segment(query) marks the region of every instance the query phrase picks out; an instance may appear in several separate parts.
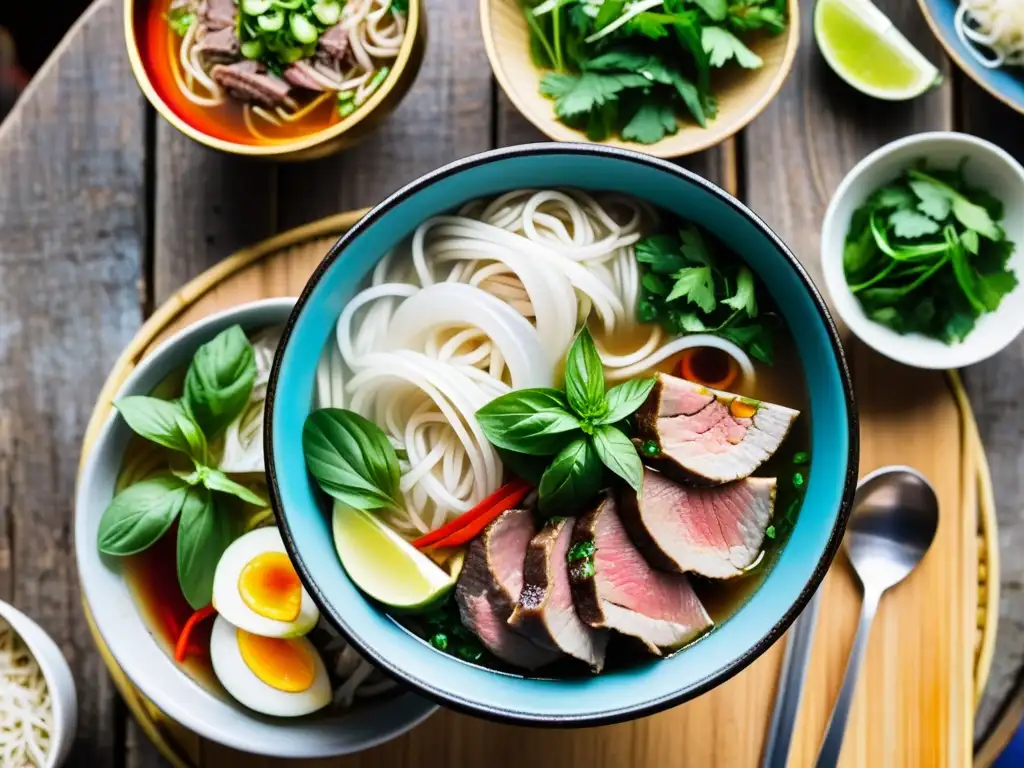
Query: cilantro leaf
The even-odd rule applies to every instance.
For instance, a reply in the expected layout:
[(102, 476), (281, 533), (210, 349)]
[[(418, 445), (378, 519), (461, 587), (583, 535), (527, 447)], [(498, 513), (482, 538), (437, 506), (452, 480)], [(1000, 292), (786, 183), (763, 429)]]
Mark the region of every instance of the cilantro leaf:
[(667, 105), (648, 101), (641, 105), (635, 114), (623, 128), (621, 134), (623, 139), (635, 141), (642, 144), (652, 144), (658, 142), (667, 135), (675, 134), (678, 129), (678, 122), (673, 109)]
[(742, 266), (739, 271), (737, 278), (737, 286), (736, 293), (722, 302), (737, 311), (745, 311), (748, 317), (754, 318), (757, 314), (757, 307), (753, 274), (748, 267)]
[(767, 31), (772, 34), (778, 34), (785, 30), (786, 24), (785, 12), (774, 7), (764, 7), (759, 4), (759, 0), (752, 1), (730, 4), (728, 11), (728, 23), (735, 30), (739, 32)]
[(643, 288), (653, 294), (661, 296), (666, 296), (671, 290), (669, 286), (661, 276), (652, 272), (648, 272), (642, 276), (641, 283)]
[(893, 212), (888, 219), (890, 225), (893, 226), (895, 235), (899, 237), (911, 239), (938, 232), (940, 227), (939, 223), (924, 214), (912, 209), (900, 209)]
[(769, 365), (774, 363), (774, 350), (772, 337), (768, 328), (762, 324), (752, 324), (750, 325), (729, 327), (720, 329), (719, 334), (747, 350), (751, 356)]
[(700, 94), (696, 86), (681, 75), (674, 73), (672, 83), (683, 102), (697, 123), (703, 128), (707, 126), (707, 119), (704, 108), (701, 102)]
[(881, 209), (886, 209), (912, 207), (915, 203), (917, 198), (904, 186), (901, 184), (896, 186), (888, 186), (881, 189), (876, 192), (870, 197), (868, 202), (870, 206)]
[(613, 100), (623, 89), (648, 86), (650, 82), (641, 75), (628, 73), (620, 74), (607, 74), (588, 71), (584, 71), (580, 76), (555, 73), (547, 73), (541, 81), (541, 94), (556, 99), (555, 106), (556, 115), (562, 118), (571, 118), (584, 114)]
[(626, 31), (630, 34), (638, 35), (655, 40), (666, 37), (670, 34), (665, 23), (660, 14), (656, 14), (648, 12), (641, 12), (629, 20), (625, 26)]
[(653, 272), (664, 275), (671, 275), (688, 266), (686, 261), (679, 252), (679, 239), (672, 235), (657, 235), (640, 240), (635, 247), (635, 256), (638, 262), (649, 265)]
[(709, 266), (713, 266), (713, 258), (698, 228), (694, 225), (690, 225), (679, 230), (681, 245), (681, 250), (686, 259), (693, 263)]
[(701, 45), (708, 56), (710, 65), (717, 68), (724, 66), (729, 59), (734, 59), (740, 66), (750, 69), (760, 68), (764, 61), (731, 32), (724, 28), (720, 27), (709, 26), (704, 28), (701, 35)]
[(708, 329), (705, 323), (700, 319), (696, 313), (688, 312), (679, 312), (674, 314), (673, 318), (680, 331), (690, 333), (695, 333), (706, 332)]
[(937, 221), (943, 221), (948, 218), (951, 210), (951, 203), (947, 194), (930, 181), (914, 180), (909, 183), (911, 188), (920, 201), (917, 206), (920, 211)]
[(970, 230), (975, 231), (991, 240), (1003, 240), (1004, 234), (1001, 227), (994, 222), (986, 209), (973, 203), (961, 196), (953, 198), (952, 206), (953, 214), (958, 221)]
[(975, 286), (978, 298), (990, 312), (998, 309), (1003, 297), (1015, 289), (1018, 283), (1018, 279), (1012, 272), (999, 271), (990, 274), (978, 276)]
[(626, 0), (603, 0), (598, 11), (594, 24), (595, 29), (599, 30), (606, 26), (621, 15), (626, 5)]
[(717, 22), (725, 19), (728, 11), (727, 0), (689, 0), (703, 10), (712, 20)]
[(974, 230), (966, 230), (961, 236), (961, 242), (968, 252), (976, 256), (980, 253), (980, 241), (978, 233)]
[(714, 282), (711, 267), (704, 267), (687, 267), (674, 274), (676, 282), (666, 300), (670, 302), (685, 297), (688, 301), (697, 305), (703, 311), (710, 314), (718, 304), (714, 292)]

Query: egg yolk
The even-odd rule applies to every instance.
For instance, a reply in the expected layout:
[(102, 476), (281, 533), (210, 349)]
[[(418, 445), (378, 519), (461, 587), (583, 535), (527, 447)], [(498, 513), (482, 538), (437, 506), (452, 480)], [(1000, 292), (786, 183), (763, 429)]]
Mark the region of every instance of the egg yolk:
[(302, 598), (302, 586), (297, 574), (286, 554), (279, 552), (264, 552), (249, 561), (240, 573), (238, 584), (239, 593), (243, 601), (249, 608), (262, 617), (287, 622), (295, 621), (300, 613)]
[(237, 640), (242, 659), (257, 678), (271, 687), (284, 692), (297, 693), (307, 690), (312, 686), (316, 673), (316, 666), (312, 655), (305, 643), (295, 640), (262, 637), (237, 629)]

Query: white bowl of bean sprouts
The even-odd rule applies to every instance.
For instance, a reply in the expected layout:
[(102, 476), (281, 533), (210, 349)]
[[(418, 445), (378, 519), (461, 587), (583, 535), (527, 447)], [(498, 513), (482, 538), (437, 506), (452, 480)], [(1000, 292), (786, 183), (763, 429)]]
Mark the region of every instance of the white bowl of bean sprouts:
[(26, 615), (9, 604), (0, 601), (0, 727), (0, 766), (29, 766), (36, 768), (56, 768), (64, 763), (70, 752), (74, 739), (77, 721), (76, 689), (70, 668), (57, 645), (42, 628)]

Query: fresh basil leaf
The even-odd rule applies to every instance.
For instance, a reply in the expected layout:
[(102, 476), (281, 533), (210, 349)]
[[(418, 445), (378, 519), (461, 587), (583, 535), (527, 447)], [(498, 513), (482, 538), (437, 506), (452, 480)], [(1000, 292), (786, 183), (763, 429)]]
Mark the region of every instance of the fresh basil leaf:
[(303, 431), (303, 447), (308, 468), (326, 493), (356, 508), (366, 510), (398, 507), (400, 470), (395, 450), (382, 430), (374, 423), (350, 411), (330, 408), (315, 411), (307, 418)]
[(232, 495), (251, 505), (263, 507), (268, 506), (268, 501), (247, 487), (238, 483), (219, 470), (204, 467), (200, 473), (203, 485), (210, 490)]
[(501, 448), (496, 448), (505, 470), (526, 481), (535, 487), (538, 486), (548, 463), (547, 457), (542, 457), (520, 453)]
[(128, 556), (146, 550), (162, 537), (171, 526), (181, 510), (188, 492), (188, 486), (174, 476), (163, 476), (147, 479), (126, 488), (116, 495), (104, 512), (100, 522), (98, 536), (98, 549), (107, 555)]
[(647, 399), (656, 381), (654, 378), (646, 378), (627, 381), (611, 389), (607, 396), (609, 410), (597, 423), (601, 425), (613, 424), (622, 420), (634, 413)]
[(188, 454), (202, 463), (206, 460), (206, 440), (200, 428), (179, 403), (146, 396), (129, 396), (116, 401), (114, 405), (132, 430), (146, 439), (173, 450)]
[(580, 332), (571, 346), (566, 360), (565, 381), (566, 397), (571, 408), (582, 418), (599, 418), (608, 410), (605, 398), (604, 371), (600, 356), (589, 330), (585, 326)]
[(570, 433), (580, 428), (580, 421), (571, 411), (565, 395), (556, 389), (537, 388), (518, 390), (499, 397), (477, 411), (476, 416), (489, 441), (497, 447), (533, 455), (552, 455), (558, 453), (572, 437)]
[(213, 581), (217, 565), (225, 550), (235, 537), (235, 527), (229, 514), (216, 508), (212, 494), (200, 485), (189, 489), (182, 511), (177, 540), (177, 570), (179, 583), (182, 593), (192, 608), (197, 610), (210, 604), (212, 600)]
[(587, 438), (581, 437), (572, 441), (557, 455), (543, 475), (539, 487), (539, 508), (542, 515), (549, 516), (556, 514), (566, 516), (573, 514), (590, 501), (600, 490), (602, 482), (601, 462), (596, 452)]
[(642, 463), (631, 440), (619, 429), (610, 425), (604, 425), (599, 427), (594, 431), (593, 440), (594, 449), (603, 464), (638, 491), (642, 490), (643, 472)]
[(186, 375), (184, 390), (184, 399), (187, 408), (208, 438), (213, 438), (223, 431), (244, 408), (249, 399), (257, 373), (253, 349), (243, 330), (237, 325), (226, 329), (209, 342), (198, 348)]

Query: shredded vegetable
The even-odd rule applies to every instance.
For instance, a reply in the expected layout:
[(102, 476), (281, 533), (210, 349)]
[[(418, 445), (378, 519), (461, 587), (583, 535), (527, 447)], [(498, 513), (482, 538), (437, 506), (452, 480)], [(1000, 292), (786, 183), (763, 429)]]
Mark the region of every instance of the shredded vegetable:
[(39, 768), (45, 764), (49, 749), (53, 715), (50, 694), (43, 675), (34, 657), (13, 629), (0, 619), (0, 765), (13, 767), (32, 766)]

